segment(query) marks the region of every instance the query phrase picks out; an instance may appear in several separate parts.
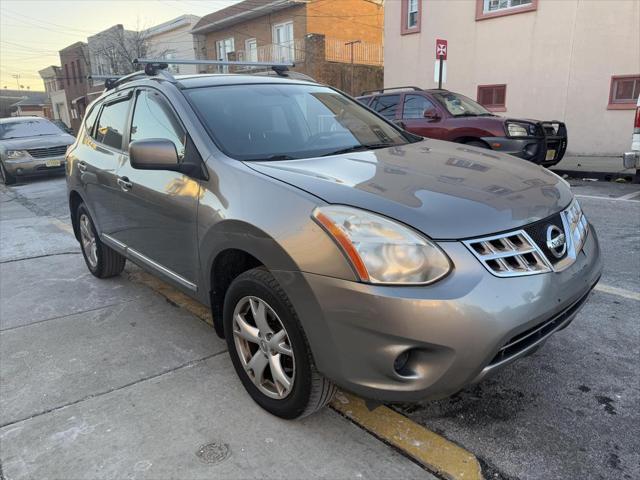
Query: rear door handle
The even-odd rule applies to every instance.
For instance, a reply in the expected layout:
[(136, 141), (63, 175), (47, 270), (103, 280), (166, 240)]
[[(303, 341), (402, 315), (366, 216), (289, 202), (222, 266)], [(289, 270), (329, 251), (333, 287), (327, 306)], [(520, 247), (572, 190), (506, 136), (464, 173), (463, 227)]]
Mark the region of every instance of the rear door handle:
[(87, 165), (85, 161), (82, 161), (78, 162), (78, 169), (83, 172), (85, 172), (87, 169)]
[(118, 177), (117, 182), (123, 191), (129, 191), (133, 186), (132, 181), (131, 183), (127, 177)]

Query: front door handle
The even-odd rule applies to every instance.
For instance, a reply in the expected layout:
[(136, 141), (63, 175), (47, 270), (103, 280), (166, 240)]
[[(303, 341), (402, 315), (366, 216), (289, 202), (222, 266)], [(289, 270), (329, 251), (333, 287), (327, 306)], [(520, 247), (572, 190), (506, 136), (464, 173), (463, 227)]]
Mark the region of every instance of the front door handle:
[(123, 191), (129, 191), (133, 186), (132, 181), (131, 183), (127, 177), (119, 177), (117, 180), (118, 185), (120, 186)]
[(78, 168), (81, 172), (85, 172), (87, 169), (87, 165), (85, 161), (79, 161), (78, 164)]

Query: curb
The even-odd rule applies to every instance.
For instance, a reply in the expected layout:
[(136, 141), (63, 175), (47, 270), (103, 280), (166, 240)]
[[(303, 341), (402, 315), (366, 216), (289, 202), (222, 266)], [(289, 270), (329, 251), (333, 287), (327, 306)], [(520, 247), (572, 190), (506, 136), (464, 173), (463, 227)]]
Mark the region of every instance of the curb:
[(623, 179), (632, 183), (640, 183), (640, 176), (636, 170), (636, 173), (616, 172), (604, 172), (580, 170), (568, 170), (551, 168), (550, 170), (561, 176), (566, 175), (569, 177), (578, 179), (587, 178), (592, 178), (603, 181), (614, 181), (618, 179)]

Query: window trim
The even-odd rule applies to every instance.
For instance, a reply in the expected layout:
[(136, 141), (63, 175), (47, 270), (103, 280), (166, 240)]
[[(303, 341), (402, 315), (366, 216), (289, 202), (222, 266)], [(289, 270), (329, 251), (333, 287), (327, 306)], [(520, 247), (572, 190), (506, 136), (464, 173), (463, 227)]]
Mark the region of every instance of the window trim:
[(401, 7), (401, 35), (406, 35), (410, 34), (419, 33), (421, 30), (422, 4), (422, 0), (417, 0), (417, 19), (416, 26), (412, 27), (408, 27), (408, 16), (409, 0), (402, 0)]
[(612, 75), (610, 81), (609, 96), (608, 101), (607, 110), (635, 110), (637, 105), (637, 99), (632, 99), (625, 101), (614, 101), (614, 90), (615, 86), (619, 80), (629, 79), (632, 78), (637, 79), (640, 83), (640, 73), (636, 74), (620, 75)]
[[(488, 110), (492, 112), (506, 112), (507, 110), (506, 106), (507, 90), (507, 84), (483, 84), (477, 86), (476, 102)], [(480, 93), (481, 89), (490, 88), (495, 88), (498, 87), (504, 87), (504, 104), (499, 104), (487, 105), (483, 104), (480, 100)]]
[(538, 0), (532, 0), (531, 4), (527, 6), (523, 6), (509, 7), (504, 9), (486, 13), (484, 11), (484, 0), (476, 0), (476, 21), (505, 16), (529, 12), (537, 10), (538, 6)]

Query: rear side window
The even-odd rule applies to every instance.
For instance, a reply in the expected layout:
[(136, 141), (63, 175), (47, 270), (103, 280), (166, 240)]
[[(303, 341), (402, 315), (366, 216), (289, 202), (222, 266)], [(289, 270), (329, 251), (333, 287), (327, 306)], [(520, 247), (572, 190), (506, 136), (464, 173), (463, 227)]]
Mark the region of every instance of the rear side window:
[(84, 123), (87, 134), (95, 139), (93, 128), (97, 117), (100, 110), (100, 105), (96, 104), (85, 118)]
[(381, 96), (374, 98), (370, 106), (370, 107), (381, 115), (388, 119), (394, 119), (396, 114), (400, 98), (400, 95), (387, 95), (385, 96)]
[(407, 94), (404, 99), (403, 113), (402, 118), (405, 119), (420, 119), (424, 118), (424, 112), (435, 108), (431, 101), (422, 95)]
[(123, 136), (125, 129), (129, 104), (129, 100), (125, 100), (105, 105), (102, 110), (98, 123), (95, 136), (94, 138), (99, 142), (111, 147), (122, 150)]
[(177, 153), (180, 157), (184, 156), (186, 140), (186, 132), (178, 121), (167, 101), (159, 93), (152, 91), (144, 90), (139, 92), (135, 106), (131, 128), (130, 141), (157, 138), (167, 139), (171, 141), (175, 144)]

